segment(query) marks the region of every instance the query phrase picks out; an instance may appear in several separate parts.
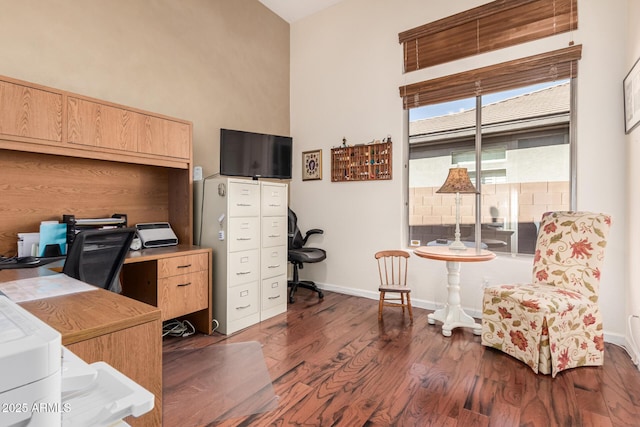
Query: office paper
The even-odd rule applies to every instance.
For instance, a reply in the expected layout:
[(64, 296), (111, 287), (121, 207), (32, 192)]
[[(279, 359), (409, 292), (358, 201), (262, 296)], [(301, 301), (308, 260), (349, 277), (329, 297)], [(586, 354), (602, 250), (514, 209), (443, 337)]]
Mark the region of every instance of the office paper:
[(6, 295), (13, 301), (17, 303), (22, 302), (58, 296), (87, 291), (96, 290), (97, 288), (84, 282), (78, 280), (61, 273), (52, 275), (35, 277), (0, 283), (0, 291)]

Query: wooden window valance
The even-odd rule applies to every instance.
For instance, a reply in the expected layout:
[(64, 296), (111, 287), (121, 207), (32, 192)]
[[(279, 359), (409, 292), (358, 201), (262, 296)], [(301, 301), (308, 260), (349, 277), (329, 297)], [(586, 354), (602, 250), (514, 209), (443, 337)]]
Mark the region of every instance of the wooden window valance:
[(499, 0), (399, 33), (399, 42), (403, 44), (404, 56), (404, 73), (451, 61), (511, 46), (577, 29), (577, 0)]
[(582, 44), (566, 48), (459, 73), (399, 87), (400, 95), (403, 99), (403, 108), (407, 109), (465, 98), (488, 94), (534, 84), (576, 77), (577, 73), (577, 61), (581, 58)]

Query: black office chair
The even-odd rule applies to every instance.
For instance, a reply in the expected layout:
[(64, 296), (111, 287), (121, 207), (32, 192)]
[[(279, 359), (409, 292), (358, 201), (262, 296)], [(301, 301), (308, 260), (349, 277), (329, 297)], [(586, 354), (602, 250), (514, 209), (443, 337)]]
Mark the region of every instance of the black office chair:
[(135, 228), (117, 228), (115, 229), (93, 230), (86, 230), (77, 234), (69, 250), (63, 268), (63, 273), (76, 279), (107, 290), (120, 291), (116, 280), (135, 234)]
[(304, 263), (314, 263), (322, 261), (326, 258), (326, 252), (322, 249), (316, 248), (304, 247), (309, 237), (314, 234), (323, 234), (323, 230), (319, 229), (314, 229), (308, 230), (303, 238), (301, 233), (297, 225), (297, 215), (290, 209), (288, 209), (288, 261), (293, 264), (293, 280), (288, 281), (288, 287), (290, 287), (289, 302), (294, 303), (294, 295), (298, 287), (306, 288), (318, 293), (319, 298), (323, 298), (323, 293), (313, 281), (303, 281), (299, 280), (299, 269), (302, 269)]

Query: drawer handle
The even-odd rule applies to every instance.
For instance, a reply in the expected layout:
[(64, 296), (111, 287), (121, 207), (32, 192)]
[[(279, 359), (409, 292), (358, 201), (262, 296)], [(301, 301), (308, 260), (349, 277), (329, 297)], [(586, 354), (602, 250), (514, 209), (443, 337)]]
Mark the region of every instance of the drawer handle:
[(248, 237), (246, 238), (240, 237), (235, 240), (240, 241), (248, 241), (252, 239)]
[(191, 267), (192, 264), (188, 264), (186, 265), (180, 265), (176, 267), (178, 268), (187, 268)]
[(278, 265), (269, 265), (268, 267), (269, 269), (276, 268), (280, 267), (280, 264), (276, 264)]
[(248, 304), (250, 305), (236, 307), (236, 310), (240, 310), (245, 309), (250, 307), (252, 305)]
[(188, 286), (192, 284), (191, 282), (188, 282), (186, 283), (179, 284), (176, 286), (181, 287)]
[(246, 203), (245, 203), (237, 203), (237, 206), (242, 207), (249, 207), (253, 205)]
[(282, 205), (280, 204), (269, 204), (270, 207), (279, 207)]
[(272, 234), (267, 237), (271, 238), (275, 238), (280, 237), (280, 234)]
[(241, 272), (237, 272), (236, 275), (244, 275), (249, 274), (252, 272), (250, 271), (243, 271)]
[(268, 297), (268, 299), (272, 300), (276, 299), (280, 297), (280, 295), (278, 295), (274, 296)]

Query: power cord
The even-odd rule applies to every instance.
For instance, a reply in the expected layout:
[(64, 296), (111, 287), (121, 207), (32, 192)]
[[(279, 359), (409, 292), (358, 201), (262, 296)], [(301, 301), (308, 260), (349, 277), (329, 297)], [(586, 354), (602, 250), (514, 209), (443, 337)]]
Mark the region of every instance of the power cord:
[(182, 321), (176, 320), (172, 320), (164, 323), (163, 326), (163, 337), (167, 336), (186, 337), (194, 334), (196, 330), (194, 326), (187, 320)]

